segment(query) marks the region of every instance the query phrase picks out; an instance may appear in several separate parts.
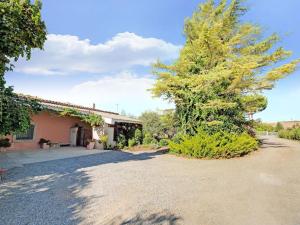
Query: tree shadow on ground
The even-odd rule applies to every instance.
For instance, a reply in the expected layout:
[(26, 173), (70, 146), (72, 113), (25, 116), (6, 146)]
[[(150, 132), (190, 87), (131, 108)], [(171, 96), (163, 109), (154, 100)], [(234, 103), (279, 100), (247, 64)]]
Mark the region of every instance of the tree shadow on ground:
[(272, 141), (270, 141), (267, 139), (260, 139), (260, 140), (262, 144), (263, 145), (259, 148), (265, 149), (266, 148), (279, 148), (288, 147), (287, 145), (280, 143)]
[(87, 205), (90, 199), (100, 198), (103, 196), (91, 196), (88, 198), (78, 196), (78, 192), (85, 188), (91, 181), (89, 175), (81, 169), (112, 163), (120, 163), (130, 161), (148, 160), (163, 153), (164, 152), (152, 152), (136, 154), (126, 152), (108, 151), (102, 153), (65, 159), (29, 164), (19, 168), (15, 168), (9, 171), (6, 182), (0, 183), (0, 212), (1, 224), (19, 224), (34, 225), (38, 224), (49, 225), (57, 224), (61, 225), (70, 224), (78, 224), (84, 220), (79, 216), (79, 212)]
[(123, 216), (119, 216), (114, 218), (106, 224), (109, 225), (146, 225), (159, 224), (170, 225), (174, 225), (179, 224), (177, 223), (183, 219), (167, 211), (162, 211), (164, 212), (148, 214), (144, 213), (140, 213), (133, 217), (125, 219), (124, 218)]

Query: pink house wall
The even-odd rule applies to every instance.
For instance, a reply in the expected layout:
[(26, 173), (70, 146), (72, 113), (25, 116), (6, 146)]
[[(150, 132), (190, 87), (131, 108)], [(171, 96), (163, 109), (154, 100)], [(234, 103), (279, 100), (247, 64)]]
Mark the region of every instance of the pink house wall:
[(85, 128), (87, 132), (85, 136), (90, 139), (92, 135), (92, 130), (90, 126), (76, 118), (70, 117), (62, 117), (54, 113), (46, 112), (42, 112), (32, 116), (32, 122), (35, 126), (34, 136), (33, 140), (15, 140), (12, 135), (9, 137), (11, 141), (12, 145), (8, 150), (17, 150), (36, 149), (40, 148), (38, 143), (41, 138), (47, 139), (54, 143), (66, 144), (70, 144), (70, 128), (77, 124)]

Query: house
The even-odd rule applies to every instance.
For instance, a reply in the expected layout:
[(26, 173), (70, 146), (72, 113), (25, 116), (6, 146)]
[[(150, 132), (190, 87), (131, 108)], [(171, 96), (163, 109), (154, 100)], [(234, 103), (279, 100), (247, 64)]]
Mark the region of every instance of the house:
[(30, 128), (26, 132), (9, 136), (11, 147), (7, 150), (15, 150), (36, 149), (40, 148), (39, 142), (41, 138), (49, 140), (53, 143), (57, 143), (61, 146), (86, 146), (88, 139), (94, 139), (99, 140), (99, 132), (97, 132), (97, 128), (92, 127), (78, 118), (69, 116), (61, 116), (59, 113), (66, 109), (74, 109), (82, 113), (87, 114), (91, 113), (101, 115), (105, 123), (102, 130), (108, 137), (108, 146), (115, 147), (117, 139), (120, 134), (127, 136), (133, 133), (136, 128), (142, 128), (140, 121), (136, 119), (121, 115), (117, 113), (96, 109), (94, 104), (92, 108), (88, 107), (55, 101), (48, 100), (30, 96), (25, 97), (36, 99), (43, 107), (43, 110), (36, 114), (32, 115)]

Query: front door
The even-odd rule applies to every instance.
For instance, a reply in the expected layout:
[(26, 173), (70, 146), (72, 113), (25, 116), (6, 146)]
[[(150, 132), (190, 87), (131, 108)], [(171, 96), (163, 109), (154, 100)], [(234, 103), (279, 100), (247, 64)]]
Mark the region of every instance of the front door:
[(84, 134), (84, 130), (81, 126), (80, 128), (79, 126), (77, 134), (76, 146), (83, 146), (83, 140)]

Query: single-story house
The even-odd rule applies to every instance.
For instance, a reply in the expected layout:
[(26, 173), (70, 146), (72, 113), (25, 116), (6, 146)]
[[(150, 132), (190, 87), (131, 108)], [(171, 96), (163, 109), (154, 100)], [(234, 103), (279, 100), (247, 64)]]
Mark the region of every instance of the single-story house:
[(12, 145), (6, 150), (15, 150), (36, 149), (40, 148), (39, 142), (42, 138), (58, 144), (61, 146), (86, 146), (88, 140), (93, 139), (99, 140), (99, 132), (88, 124), (75, 117), (67, 116), (61, 116), (60, 114), (65, 108), (74, 109), (82, 113), (90, 114), (91, 113), (101, 115), (105, 123), (101, 131), (108, 136), (108, 146), (115, 147), (119, 133), (126, 135), (126, 132), (134, 130), (138, 128), (142, 128), (141, 122), (139, 120), (118, 114), (118, 113), (101, 110), (96, 108), (94, 103), (92, 107), (88, 107), (55, 101), (48, 100), (30, 96), (25, 97), (36, 99), (43, 107), (43, 110), (36, 114), (32, 115), (32, 120), (30, 128), (25, 132), (8, 136)]

